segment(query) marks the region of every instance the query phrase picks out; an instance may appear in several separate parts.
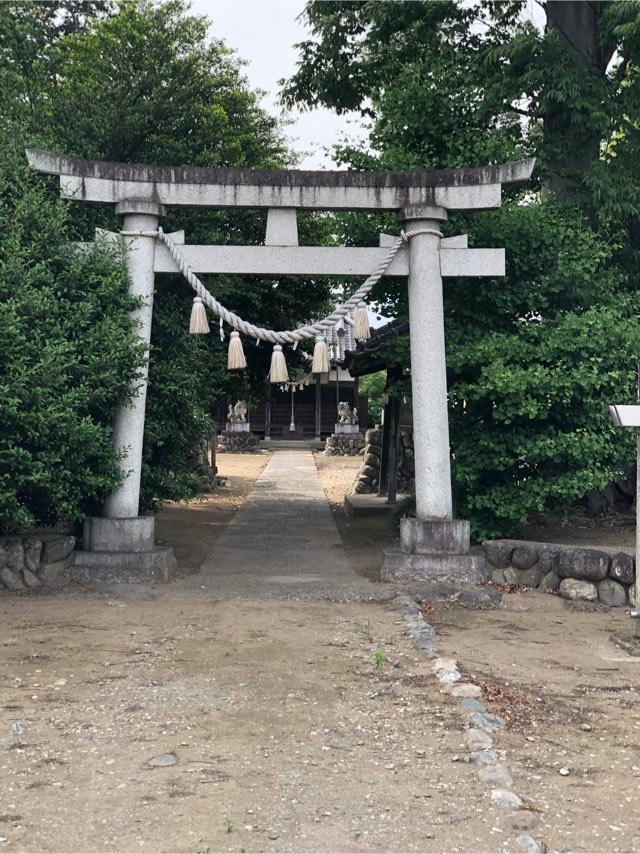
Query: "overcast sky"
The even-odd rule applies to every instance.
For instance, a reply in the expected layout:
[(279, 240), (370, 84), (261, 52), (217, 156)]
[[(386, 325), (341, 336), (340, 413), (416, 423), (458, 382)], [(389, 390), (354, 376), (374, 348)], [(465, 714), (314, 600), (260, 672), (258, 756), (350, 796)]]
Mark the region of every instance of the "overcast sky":
[[(252, 87), (267, 90), (262, 104), (271, 114), (281, 112), (277, 102), (279, 90), (278, 80), (289, 77), (295, 72), (297, 58), (296, 43), (305, 39), (307, 31), (301, 21), (297, 20), (305, 5), (303, 0), (192, 0), (192, 9), (194, 13), (207, 15), (212, 21), (211, 35), (224, 40), (228, 47), (235, 49), (239, 57), (249, 62), (244, 69)], [(306, 113), (291, 113), (294, 123), (287, 131), (295, 150), (305, 154), (298, 168), (338, 168), (326, 151), (344, 138), (345, 134), (353, 139), (364, 138), (366, 134), (359, 116), (341, 117), (326, 110), (316, 110)]]

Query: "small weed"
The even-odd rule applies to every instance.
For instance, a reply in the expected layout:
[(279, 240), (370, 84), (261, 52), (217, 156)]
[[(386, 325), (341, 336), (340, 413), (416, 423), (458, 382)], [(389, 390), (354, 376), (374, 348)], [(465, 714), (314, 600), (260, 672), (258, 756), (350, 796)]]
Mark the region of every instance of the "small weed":
[(223, 823), (226, 829), (227, 833), (231, 833), (233, 829), (233, 825), (231, 821), (228, 817), (224, 817)]
[(203, 849), (197, 854), (212, 854), (212, 849), (209, 847)]
[(365, 642), (372, 642), (371, 624), (368, 620), (361, 628), (361, 633), (362, 637)]
[(388, 645), (395, 645), (396, 641), (395, 637), (391, 635), (387, 635), (384, 639), (384, 643)]
[(388, 653), (384, 650), (378, 650), (374, 653), (373, 660), (376, 668), (380, 668), (388, 662), (389, 658)]

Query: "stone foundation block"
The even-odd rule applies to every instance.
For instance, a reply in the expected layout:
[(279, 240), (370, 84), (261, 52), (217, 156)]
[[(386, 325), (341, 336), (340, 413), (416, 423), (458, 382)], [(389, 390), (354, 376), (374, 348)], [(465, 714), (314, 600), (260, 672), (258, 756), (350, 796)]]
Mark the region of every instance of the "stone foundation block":
[(177, 563), (171, 547), (156, 547), (151, 550), (142, 552), (104, 552), (76, 551), (65, 571), (66, 576), (79, 583), (106, 582), (133, 583), (145, 581), (167, 582), (175, 573)]
[(469, 553), (470, 543), (470, 527), (469, 522), (464, 520), (434, 519), (421, 520), (416, 518), (405, 517), (400, 520), (400, 551), (410, 554), (437, 555), (447, 554), (462, 555)]
[(466, 554), (445, 554), (435, 555), (431, 554), (409, 553), (396, 549), (387, 549), (384, 553), (381, 575), (381, 581), (404, 581), (408, 580), (423, 581), (443, 580), (476, 584), (482, 584), (487, 580), (486, 563), (482, 553)]
[(154, 545), (155, 519), (153, 515), (127, 518), (113, 518), (91, 517), (85, 519), (83, 525), (83, 543), (85, 551), (94, 552), (144, 552), (151, 551)]

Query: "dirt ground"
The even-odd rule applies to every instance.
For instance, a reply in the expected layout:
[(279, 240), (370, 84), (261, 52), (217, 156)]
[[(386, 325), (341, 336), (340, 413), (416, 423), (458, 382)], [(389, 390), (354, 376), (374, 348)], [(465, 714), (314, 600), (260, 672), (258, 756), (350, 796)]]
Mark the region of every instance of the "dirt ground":
[(385, 517), (362, 517), (354, 518), (346, 514), (343, 507), (345, 494), (349, 494), (356, 479), (357, 473), (362, 464), (362, 457), (325, 457), (320, 453), (316, 453), (314, 457), (322, 485), (334, 515), (335, 520), (353, 569), (357, 572), (373, 580), (378, 580), (382, 549), (388, 546), (398, 536), (392, 515)]
[[(441, 696), (428, 665), (399, 634), (395, 613), (379, 606), (318, 603), (223, 603), (101, 597), (89, 594), (71, 599), (4, 598), (0, 603), (3, 637), (1, 730), (7, 735), (15, 722), (24, 728), (18, 736), (5, 735), (1, 742), (2, 806), (0, 833), (10, 851), (180, 851), (488, 851), (500, 847), (506, 818), (488, 803), (485, 790), (468, 767), (450, 760), (462, 750), (462, 721), (451, 698)], [(176, 764), (152, 768), (148, 761), (168, 753)], [(376, 668), (373, 654), (385, 650), (389, 659)]]
[(640, 688), (640, 659), (628, 655), (611, 641), (611, 634), (631, 636), (631, 623), (626, 609), (583, 611), (571, 609), (558, 596), (530, 591), (505, 596), (502, 608), (478, 611), (440, 605), (429, 608), (429, 620), (437, 627), (439, 652), (457, 658), (465, 675), (483, 687), (483, 699), (493, 712), (504, 716), (508, 722), (507, 730), (499, 739), (513, 769), (516, 789), (540, 811), (542, 822), (536, 837), (555, 851), (640, 851), (640, 816), (634, 806), (640, 786), (640, 710), (637, 699)]
[[(168, 585), (151, 585), (142, 593), (98, 593), (72, 588), (59, 595), (0, 596), (0, 851), (110, 852), (375, 851), (516, 851), (517, 832), (508, 816), (492, 805), (462, 747), (463, 717), (455, 700), (442, 692), (427, 663), (406, 640), (396, 613), (381, 604), (283, 601), (216, 601), (180, 590), (180, 580)], [(496, 736), (496, 753), (513, 771), (514, 787), (541, 822), (531, 833), (552, 851), (640, 851), (640, 823), (633, 805), (640, 785), (640, 707), (640, 658), (632, 658), (609, 641), (611, 632), (630, 633), (626, 610), (570, 611), (557, 597), (533, 592), (506, 595), (500, 608), (476, 611), (450, 603), (427, 606), (427, 617), (438, 629), (439, 653), (456, 658), (461, 671), (482, 686), (488, 709), (507, 718), (507, 730)], [(160, 537), (174, 545), (183, 573), (194, 573), (269, 458), (228, 455), (218, 460), (228, 486), (196, 505), (168, 507), (159, 520)], [(392, 521), (349, 519), (339, 508), (360, 461), (316, 456), (316, 463), (353, 567), (373, 578), (382, 547), (394, 537)]]

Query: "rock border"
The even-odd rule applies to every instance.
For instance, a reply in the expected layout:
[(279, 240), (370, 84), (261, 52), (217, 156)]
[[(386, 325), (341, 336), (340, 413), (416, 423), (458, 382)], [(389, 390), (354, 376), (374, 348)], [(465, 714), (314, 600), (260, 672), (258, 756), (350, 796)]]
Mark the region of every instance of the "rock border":
[(500, 539), (484, 541), (483, 548), (494, 582), (539, 589), (545, 592), (557, 593), (567, 600), (598, 601), (610, 607), (622, 607), (633, 605), (635, 601), (635, 560), (631, 550), (600, 549), (585, 548), (568, 545), (519, 540)]
[(323, 454), (325, 456), (354, 456), (363, 455), (365, 451), (365, 436), (361, 433), (342, 433), (338, 434), (334, 433), (327, 437)]
[(54, 534), (48, 535), (7, 536), (0, 538), (0, 588), (15, 592), (35, 589), (42, 586), (54, 585), (59, 576), (63, 576), (76, 544), (76, 538), (72, 536)]
[[(480, 700), (481, 687), (470, 681), (463, 681), (455, 660), (442, 658), (439, 654), (435, 644), (436, 630), (425, 618), (417, 605), (419, 598), (400, 593), (389, 603), (402, 617), (408, 635), (419, 652), (431, 661), (434, 674), (442, 686), (443, 691), (459, 701), (458, 708), (466, 716), (464, 741), (471, 760), (475, 765), (478, 778), (489, 787), (488, 796), (492, 802), (506, 811), (513, 831), (532, 831), (539, 821), (539, 817), (534, 811), (524, 808), (524, 800), (511, 790), (514, 781), (510, 768), (499, 761), (493, 749), (495, 735), (506, 726), (506, 721), (500, 716), (491, 714)], [(523, 833), (515, 839), (518, 846), (529, 854), (540, 854), (542, 847), (529, 833)]]
[(249, 432), (231, 432), (223, 431), (217, 434), (217, 442), (216, 453), (261, 453), (260, 437)]

